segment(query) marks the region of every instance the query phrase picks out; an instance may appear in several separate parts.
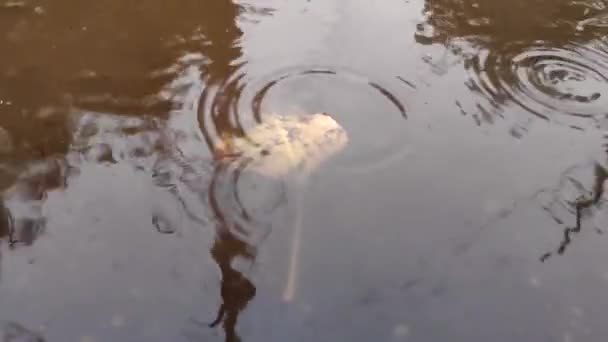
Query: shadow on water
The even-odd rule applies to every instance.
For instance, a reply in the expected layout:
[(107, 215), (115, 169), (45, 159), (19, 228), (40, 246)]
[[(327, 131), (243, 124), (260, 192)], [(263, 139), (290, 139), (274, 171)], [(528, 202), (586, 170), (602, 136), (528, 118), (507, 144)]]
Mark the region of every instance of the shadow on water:
[[(474, 96), (475, 103), (468, 104), (470, 93), (455, 101), (464, 115), (470, 114), (478, 125), (492, 123), (516, 112), (507, 108), (514, 104), (533, 117), (558, 123), (582, 130), (590, 124), (597, 124), (605, 113), (608, 103), (608, 57), (605, 38), (608, 28), (605, 24), (607, 13), (606, 4), (600, 1), (543, 0), (527, 1), (481, 1), (441, 0), (425, 2), (424, 11), (425, 21), (419, 24), (415, 37), (418, 43), (426, 45), (440, 44), (463, 60), (466, 73), (466, 86)], [(440, 69), (449, 57), (447, 51), (438, 61), (430, 62)], [(528, 116), (514, 118), (521, 123), (530, 120)], [(516, 136), (520, 136), (517, 131), (512, 133)]]

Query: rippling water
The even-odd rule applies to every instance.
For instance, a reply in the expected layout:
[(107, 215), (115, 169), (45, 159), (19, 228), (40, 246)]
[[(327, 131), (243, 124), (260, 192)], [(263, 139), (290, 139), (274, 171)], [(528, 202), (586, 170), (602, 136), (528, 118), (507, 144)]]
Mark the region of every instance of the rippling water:
[[(394, 91), (389, 89), (366, 76), (345, 68), (316, 66), (299, 66), (276, 70), (248, 83), (243, 74), (229, 77), (214, 93), (206, 88), (201, 97), (198, 113), (205, 138), (209, 146), (214, 146), (214, 141), (225, 131), (246, 134), (247, 129), (260, 122), (262, 113), (269, 112), (304, 113), (329, 112), (340, 122), (353, 138), (350, 142), (349, 151), (345, 152), (341, 166), (347, 170), (355, 170), (379, 167), (402, 154), (403, 149), (406, 144), (407, 127), (403, 121), (407, 119), (407, 110)], [(376, 115), (381, 115), (384, 123), (378, 131), (382, 136), (368, 134), (370, 129), (378, 119)], [(349, 99), (344, 102), (335, 99)]]
[(525, 112), (549, 121), (580, 127), (585, 124), (582, 119), (598, 124), (605, 115), (606, 101), (606, 86), (607, 64), (606, 56), (585, 46), (567, 45), (559, 48), (548, 46), (541, 41), (530, 46), (520, 47), (505, 46), (504, 50), (492, 51), (477, 56), (466, 65), (472, 74), (468, 84), (474, 92), (478, 92), (492, 104), (488, 111), (500, 111), (502, 107), (512, 102), (521, 107)]
[[(0, 341), (282, 341), (286, 340), (421, 341), (601, 341), (608, 335), (603, 318), (608, 303), (602, 298), (608, 283), (605, 241), (606, 124), (608, 117), (608, 4), (604, 0), (464, 1), (460, 0), (312, 1), (111, 1), (88, 3), (71, 0), (0, 1)], [(317, 165), (303, 174), (298, 167), (278, 178), (248, 166), (266, 162), (275, 151), (291, 151), (286, 160)], [(246, 151), (230, 150), (230, 139), (253, 140), (269, 113), (299, 124), (271, 129), (267, 141)], [(316, 113), (327, 113), (336, 126), (323, 126), (316, 120), (294, 119)], [(283, 136), (306, 152), (277, 148)], [(325, 134), (302, 136), (306, 132), (332, 128)]]

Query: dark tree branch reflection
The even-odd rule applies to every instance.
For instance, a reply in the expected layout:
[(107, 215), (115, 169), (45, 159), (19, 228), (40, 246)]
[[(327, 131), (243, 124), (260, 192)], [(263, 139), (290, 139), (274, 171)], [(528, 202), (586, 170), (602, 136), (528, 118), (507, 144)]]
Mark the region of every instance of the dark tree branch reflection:
[(252, 282), (241, 273), (233, 268), (232, 263), (238, 256), (250, 261), (255, 258), (255, 248), (232, 233), (230, 224), (218, 202), (223, 199), (218, 194), (218, 186), (225, 186), (225, 184), (217, 184), (222, 174), (228, 170), (219, 163), (213, 175), (209, 189), (209, 204), (217, 222), (217, 237), (211, 251), (212, 256), (218, 265), (222, 276), (221, 291), (222, 303), (218, 309), (217, 316), (209, 327), (214, 327), (223, 321), (226, 342), (241, 341), (236, 332), (236, 324), (240, 313), (254, 297), (256, 293), (256, 289)]
[[(608, 170), (598, 164), (594, 164), (594, 176), (591, 194), (587, 196), (582, 195), (577, 198), (572, 205), (575, 211), (575, 225), (572, 227), (565, 227), (563, 238), (555, 252), (559, 255), (563, 255), (572, 242), (573, 236), (582, 231), (582, 220), (584, 212), (591, 209), (593, 207), (599, 205), (604, 193), (604, 184), (608, 177)], [(540, 261), (543, 262), (547, 261), (555, 253), (551, 252), (547, 252), (540, 257)], [(597, 229), (598, 233), (601, 233), (601, 230)]]

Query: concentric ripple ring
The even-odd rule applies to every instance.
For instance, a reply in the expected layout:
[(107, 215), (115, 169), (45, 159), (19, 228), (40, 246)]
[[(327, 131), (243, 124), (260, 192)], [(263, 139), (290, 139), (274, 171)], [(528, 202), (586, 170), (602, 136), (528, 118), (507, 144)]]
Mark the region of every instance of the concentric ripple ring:
[(553, 47), (540, 43), (530, 46), (509, 45), (498, 51), (489, 51), (479, 56), (467, 65), (472, 84), (495, 106), (500, 106), (510, 101), (514, 102), (531, 114), (550, 121), (570, 125), (583, 125), (582, 120), (596, 122), (608, 113), (608, 56), (597, 49), (581, 45), (569, 44), (562, 47)]

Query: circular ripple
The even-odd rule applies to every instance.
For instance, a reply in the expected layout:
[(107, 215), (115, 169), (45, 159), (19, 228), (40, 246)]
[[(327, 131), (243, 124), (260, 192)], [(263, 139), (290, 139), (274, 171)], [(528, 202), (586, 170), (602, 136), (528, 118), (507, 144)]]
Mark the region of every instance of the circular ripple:
[(264, 77), (254, 78), (250, 83), (240, 68), (235, 69), (235, 73), (227, 81), (204, 92), (199, 105), (199, 119), (208, 143), (212, 148), (222, 132), (242, 134), (246, 135), (249, 128), (261, 121), (262, 113), (271, 113), (300, 114), (322, 112), (330, 113), (345, 129), (349, 137), (348, 147), (336, 157), (332, 164), (348, 171), (368, 171), (374, 168), (383, 167), (408, 152), (406, 124), (407, 110), (396, 91), (355, 71), (344, 68), (313, 66), (299, 66), (276, 71)]
[(470, 73), (469, 85), (488, 99), (493, 107), (499, 108), (511, 101), (516, 103), (528, 112), (544, 119), (570, 125), (579, 125), (588, 120), (596, 121), (608, 112), (608, 57), (599, 50), (577, 45), (567, 45), (562, 48), (548, 47), (542, 44), (525, 47), (510, 45), (501, 50), (491, 51), (477, 56), (466, 65)]
[(280, 220), (287, 202), (285, 183), (267, 178), (253, 172), (246, 172), (246, 161), (235, 160), (230, 163), (221, 164), (216, 169), (211, 180), (208, 195), (208, 201), (212, 214), (222, 227), (229, 229), (233, 235), (253, 246), (259, 245), (268, 235), (271, 231), (272, 226), (278, 224), (283, 227), (286, 223)]
[(198, 118), (201, 132), (211, 152), (220, 141), (222, 135), (228, 133), (242, 135), (245, 133), (245, 128), (246, 122), (252, 118), (251, 115), (247, 115), (242, 112), (241, 103), (241, 94), (247, 83), (244, 81), (245, 75), (243, 71), (244, 62), (231, 68), (227, 73), (229, 77), (219, 80), (212, 78), (207, 78), (205, 87), (199, 99), (198, 108)]
[[(369, 171), (374, 168), (383, 167), (408, 152), (406, 124), (407, 111), (396, 92), (383, 83), (371, 80), (358, 72), (342, 68), (315, 66), (303, 66), (281, 69), (259, 78), (246, 73), (244, 63), (232, 67), (225, 79), (209, 78), (200, 97), (198, 107), (198, 118), (202, 133), (211, 152), (224, 134), (246, 136), (249, 130), (261, 121), (263, 113), (300, 114), (323, 112), (330, 113), (347, 132), (350, 141), (345, 149), (331, 160), (331, 164), (345, 171)], [(238, 160), (218, 166), (209, 194), (209, 203), (217, 219), (246, 241), (262, 241), (277, 214), (281, 215), (289, 196), (283, 180), (275, 181), (258, 177), (252, 173), (243, 172), (247, 167), (246, 161)]]

